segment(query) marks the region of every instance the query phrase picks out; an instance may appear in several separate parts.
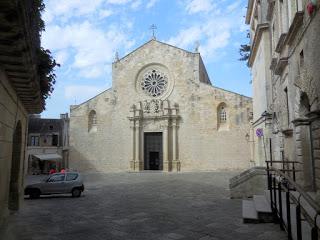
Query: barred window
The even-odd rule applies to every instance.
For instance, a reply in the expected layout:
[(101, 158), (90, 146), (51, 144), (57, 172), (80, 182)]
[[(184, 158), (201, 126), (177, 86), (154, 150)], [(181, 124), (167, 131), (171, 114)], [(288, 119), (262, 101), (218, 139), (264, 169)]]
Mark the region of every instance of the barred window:
[(91, 110), (88, 117), (88, 130), (90, 131), (92, 128), (93, 127), (97, 125), (97, 119), (96, 112), (93, 110)]
[(219, 110), (219, 122), (221, 123), (225, 123), (227, 121), (227, 117), (226, 110), (224, 106), (221, 106)]

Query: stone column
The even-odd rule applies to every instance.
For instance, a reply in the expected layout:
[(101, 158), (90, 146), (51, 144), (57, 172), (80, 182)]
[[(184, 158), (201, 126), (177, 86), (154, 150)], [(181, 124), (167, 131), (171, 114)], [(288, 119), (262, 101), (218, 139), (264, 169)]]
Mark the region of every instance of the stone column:
[(177, 138), (176, 133), (177, 135), (177, 130), (176, 119), (173, 119), (172, 122), (172, 160), (175, 161), (176, 161), (177, 157), (177, 151), (176, 153), (177, 147)]
[[(308, 119), (304, 118), (299, 118), (301, 119), (294, 119), (293, 123), (295, 127), (296, 159), (303, 165), (297, 165), (296, 168), (303, 171), (302, 176), (297, 178), (297, 182), (303, 186), (305, 190), (311, 191), (313, 183), (312, 171), (312, 152), (310, 138), (310, 123)], [(301, 169), (298, 168), (301, 166)]]
[(130, 170), (134, 171), (135, 169), (135, 122), (133, 119), (130, 124), (132, 125), (130, 126), (131, 132), (131, 141), (132, 139), (131, 153)]
[(179, 171), (180, 171), (180, 161), (178, 159), (178, 138), (177, 134), (178, 130), (177, 118), (174, 118), (172, 121), (172, 170)]
[(163, 171), (167, 171), (171, 170), (169, 168), (169, 156), (168, 156), (169, 154), (168, 147), (169, 141), (168, 136), (169, 136), (168, 131), (168, 127), (167, 123), (164, 127), (163, 125)]
[(315, 110), (306, 115), (307, 116), (311, 122), (311, 126), (310, 128), (311, 132), (310, 137), (311, 135), (311, 143), (313, 162), (312, 167), (314, 179), (313, 186), (315, 191), (317, 192), (317, 200), (319, 200), (320, 202), (320, 110)]
[(132, 105), (130, 109), (130, 114), (129, 118), (130, 122), (130, 131), (132, 144), (131, 149), (131, 155), (130, 166), (130, 170), (133, 171), (135, 170), (135, 114), (136, 106), (134, 105)]
[(140, 120), (136, 120), (135, 123), (135, 151), (134, 149), (135, 155), (135, 165), (134, 169), (135, 171), (139, 171), (140, 169), (140, 161), (141, 163), (140, 154)]

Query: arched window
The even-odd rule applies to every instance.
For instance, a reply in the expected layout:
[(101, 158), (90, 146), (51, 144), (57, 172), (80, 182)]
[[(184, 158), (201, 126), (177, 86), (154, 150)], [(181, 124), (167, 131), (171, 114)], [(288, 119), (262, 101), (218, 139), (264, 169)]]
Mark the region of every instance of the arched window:
[(219, 113), (219, 117), (220, 123), (226, 123), (227, 119), (227, 117), (226, 110), (224, 106), (223, 105), (220, 109)]
[(225, 103), (221, 103), (218, 105), (217, 112), (217, 124), (218, 124), (217, 128), (221, 130), (227, 130), (228, 126), (228, 122), (227, 107)]
[(96, 130), (97, 120), (96, 112), (93, 110), (91, 110), (88, 117), (88, 131)]

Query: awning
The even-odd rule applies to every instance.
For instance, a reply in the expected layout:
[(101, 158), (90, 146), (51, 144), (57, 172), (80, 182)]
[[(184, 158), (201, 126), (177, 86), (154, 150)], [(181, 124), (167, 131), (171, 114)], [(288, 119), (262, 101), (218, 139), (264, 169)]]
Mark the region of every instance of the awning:
[(39, 154), (35, 155), (32, 155), (35, 157), (39, 159), (44, 161), (57, 160), (62, 160), (62, 156), (61, 156), (58, 154)]

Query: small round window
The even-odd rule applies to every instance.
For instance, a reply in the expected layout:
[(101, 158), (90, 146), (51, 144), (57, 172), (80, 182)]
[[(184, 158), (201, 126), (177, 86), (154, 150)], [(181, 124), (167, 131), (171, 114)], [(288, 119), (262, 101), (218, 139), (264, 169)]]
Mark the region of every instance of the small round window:
[(148, 95), (153, 97), (157, 97), (162, 95), (166, 90), (168, 86), (168, 79), (166, 75), (158, 70), (154, 69), (149, 69), (148, 71), (144, 73), (142, 78), (141, 81), (141, 89)]

